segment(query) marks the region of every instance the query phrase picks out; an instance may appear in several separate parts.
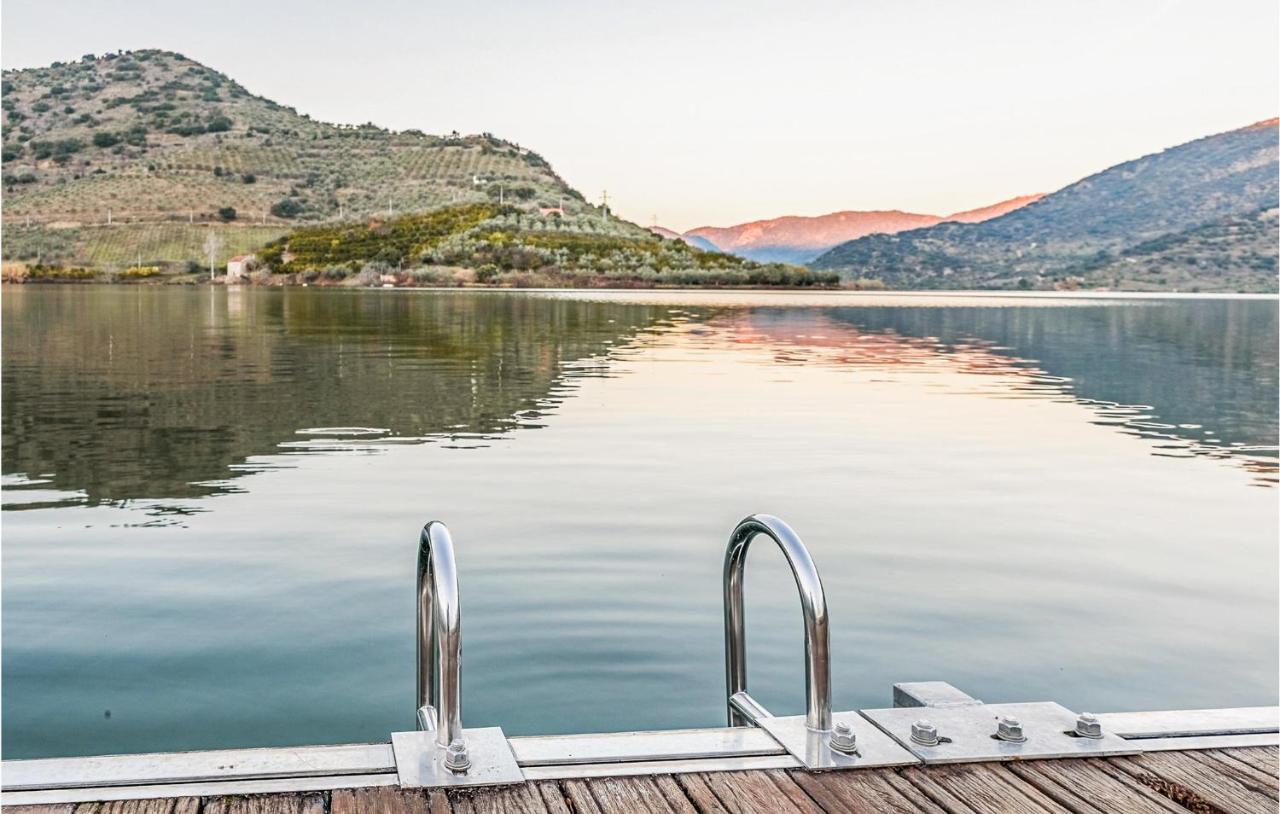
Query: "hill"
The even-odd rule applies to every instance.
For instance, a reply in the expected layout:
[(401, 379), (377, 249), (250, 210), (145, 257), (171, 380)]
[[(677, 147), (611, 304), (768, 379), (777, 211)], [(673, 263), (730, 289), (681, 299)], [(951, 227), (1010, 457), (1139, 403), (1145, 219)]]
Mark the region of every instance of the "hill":
[(758, 263), (727, 254), (700, 251), (678, 239), (665, 239), (631, 223), (600, 215), (545, 215), (511, 206), (485, 203), (449, 207), (385, 220), (299, 227), (257, 252), (263, 275), (292, 278), (288, 282), (337, 282), (353, 277), (365, 284), (460, 284), (473, 282), (520, 286), (655, 286), (659, 285), (790, 286), (830, 285), (838, 282), (838, 275), (791, 265)]
[[(488, 134), (431, 136), (415, 131), (394, 132), (368, 124), (356, 127), (326, 124), (253, 94), (227, 76), (174, 52), (147, 50), (85, 57), (79, 61), (2, 73), (5, 258), (77, 263), (104, 262), (145, 262), (202, 259), (198, 250), (208, 223), (230, 233), (226, 249), (282, 234), (295, 222), (349, 219), (425, 210), (446, 205), (497, 201), (594, 211), (537, 153)], [(238, 240), (233, 229), (251, 224), (257, 232)]]
[[(810, 263), (815, 268), (841, 271), (843, 277), (877, 279), (894, 288), (1049, 287), (1068, 285), (1129, 285), (1134, 280), (1116, 270), (1196, 259), (1197, 264), (1151, 278), (1141, 285), (1174, 289), (1176, 280), (1197, 279), (1196, 285), (1221, 290), (1214, 269), (1228, 269), (1240, 291), (1276, 291), (1277, 232), (1274, 218), (1253, 215), (1276, 206), (1280, 193), (1276, 119), (1210, 136), (1109, 168), (1001, 217), (976, 224), (948, 223), (892, 235), (867, 236), (838, 246)], [(1259, 250), (1264, 260), (1239, 261)], [(1237, 248), (1236, 237), (1248, 245)]]
[(808, 262), (840, 243), (870, 234), (889, 234), (948, 221), (975, 222), (998, 216), (1038, 199), (1040, 195), (1026, 195), (982, 208), (944, 216), (897, 211), (843, 211), (820, 216), (787, 216), (724, 227), (700, 227), (684, 233), (683, 237), (691, 241), (702, 240), (721, 250), (763, 262)]

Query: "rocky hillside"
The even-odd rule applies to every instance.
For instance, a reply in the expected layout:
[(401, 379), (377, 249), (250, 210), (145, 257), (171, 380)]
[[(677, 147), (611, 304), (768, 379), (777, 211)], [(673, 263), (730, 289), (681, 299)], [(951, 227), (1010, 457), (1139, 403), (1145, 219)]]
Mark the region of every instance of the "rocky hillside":
[[(445, 205), (502, 200), (529, 208), (565, 205), (571, 212), (592, 210), (536, 153), (489, 135), (427, 135), (416, 131), (392, 132), (370, 124), (357, 127), (326, 124), (253, 94), (227, 76), (175, 53), (150, 50), (85, 57), (80, 61), (3, 72), (3, 170), (6, 258), (81, 263), (170, 261), (199, 258), (205, 223), (223, 224), (228, 252), (280, 234), (297, 222), (349, 219), (424, 210)], [(228, 231), (253, 226), (255, 234)]]
[[(1280, 192), (1276, 119), (1229, 132), (1210, 136), (1104, 170), (1004, 216), (978, 224), (944, 224), (892, 235), (872, 235), (839, 246), (811, 262), (814, 268), (837, 270), (846, 278), (878, 279), (895, 288), (1035, 287), (1138, 285), (1124, 270), (1160, 265), (1167, 270), (1149, 277), (1140, 287), (1175, 288), (1182, 284), (1218, 291), (1229, 270), (1234, 291), (1276, 291), (1277, 220), (1256, 213), (1276, 206)], [(1161, 264), (1184, 263), (1176, 270)], [(1186, 265), (1194, 255), (1197, 266)]]
[(976, 222), (999, 216), (1038, 199), (1040, 195), (1026, 195), (978, 209), (943, 216), (897, 211), (843, 211), (820, 216), (787, 216), (724, 227), (700, 227), (684, 233), (683, 237), (696, 245), (701, 241), (720, 250), (763, 262), (807, 262), (840, 243), (870, 234), (888, 234), (937, 224), (945, 221)]

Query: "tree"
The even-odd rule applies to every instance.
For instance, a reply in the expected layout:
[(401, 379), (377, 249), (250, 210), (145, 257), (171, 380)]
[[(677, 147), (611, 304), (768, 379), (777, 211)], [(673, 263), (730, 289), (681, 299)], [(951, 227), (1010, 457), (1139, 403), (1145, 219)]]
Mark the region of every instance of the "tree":
[(215, 275), (215, 264), (218, 254), (222, 247), (222, 240), (214, 231), (210, 230), (207, 235), (203, 246), (204, 252), (208, 258), (211, 281)]
[(301, 204), (290, 198), (284, 198), (272, 205), (270, 212), (274, 216), (284, 218), (293, 218), (300, 214), (303, 208)]

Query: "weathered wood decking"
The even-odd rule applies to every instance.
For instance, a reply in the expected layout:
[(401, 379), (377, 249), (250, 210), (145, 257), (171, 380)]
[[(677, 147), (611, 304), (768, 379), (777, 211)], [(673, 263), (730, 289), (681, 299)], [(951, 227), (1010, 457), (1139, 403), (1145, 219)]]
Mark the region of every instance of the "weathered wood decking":
[(448, 791), (382, 787), (326, 792), (148, 800), (32, 806), (5, 806), (14, 814), (387, 814), (401, 811), (422, 814), (517, 812), (521, 814), (611, 814), (615, 812), (708, 812), (797, 814), (801, 812), (975, 814), (982, 812), (1096, 814), (1116, 812), (1172, 812), (1274, 814), (1278, 810), (1277, 783), (1279, 755), (1277, 746), (1198, 751), (1156, 752), (1130, 757), (1049, 760), (810, 773), (802, 770), (748, 771), (530, 782), (517, 786)]

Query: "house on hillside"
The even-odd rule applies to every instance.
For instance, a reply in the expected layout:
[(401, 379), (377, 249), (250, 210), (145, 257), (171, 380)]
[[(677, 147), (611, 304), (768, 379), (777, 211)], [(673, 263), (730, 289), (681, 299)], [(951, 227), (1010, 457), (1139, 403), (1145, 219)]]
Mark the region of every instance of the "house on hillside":
[(540, 207), (539, 212), (542, 217), (548, 217), (552, 215), (563, 217), (565, 214), (562, 206), (556, 207)]
[(250, 260), (251, 262), (256, 256), (252, 254), (234, 256), (228, 261), (226, 271), (226, 280), (228, 283), (233, 282), (240, 282), (248, 278)]

